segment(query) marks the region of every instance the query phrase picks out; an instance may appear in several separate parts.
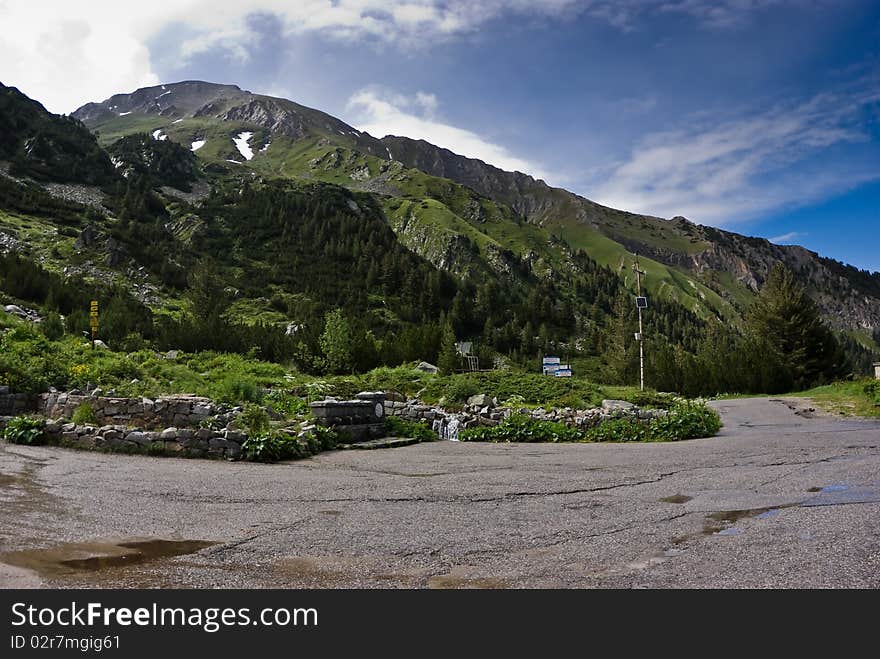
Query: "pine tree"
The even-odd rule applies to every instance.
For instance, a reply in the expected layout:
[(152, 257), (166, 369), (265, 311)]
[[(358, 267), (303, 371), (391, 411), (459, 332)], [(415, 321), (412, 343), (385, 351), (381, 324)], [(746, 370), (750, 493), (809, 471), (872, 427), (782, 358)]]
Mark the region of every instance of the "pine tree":
[(443, 324), (440, 351), (438, 358), (438, 365), (441, 375), (450, 375), (460, 368), (461, 362), (460, 356), (456, 347), (456, 337), (451, 322), (447, 321)]
[(632, 384), (636, 382), (638, 366), (637, 344), (634, 339), (634, 335), (637, 330), (637, 325), (635, 321), (635, 302), (629, 293), (622, 291), (615, 299), (607, 334), (606, 344), (607, 348), (606, 359), (608, 365), (610, 377), (616, 382), (622, 384)]
[(212, 261), (206, 260), (199, 263), (190, 274), (187, 294), (193, 316), (201, 323), (207, 325), (217, 322), (230, 304), (230, 300), (224, 289), (223, 281)]
[[(765, 343), (772, 352), (772, 357), (781, 364), (790, 376), (792, 386), (801, 389), (838, 377), (846, 370), (846, 361), (839, 344), (831, 330), (823, 322), (818, 306), (807, 294), (805, 288), (797, 282), (793, 274), (780, 264), (776, 264), (746, 317), (747, 331), (755, 340)], [(787, 382), (769, 382), (771, 393), (783, 390)]]

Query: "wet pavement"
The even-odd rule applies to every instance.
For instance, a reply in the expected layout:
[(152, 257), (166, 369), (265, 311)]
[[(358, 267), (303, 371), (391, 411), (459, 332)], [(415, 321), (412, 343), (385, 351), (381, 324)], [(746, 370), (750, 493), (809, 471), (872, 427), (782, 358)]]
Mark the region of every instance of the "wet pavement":
[(880, 587), (880, 422), (837, 418), (816, 414), (800, 402), (763, 398), (716, 402), (726, 425), (716, 438), (666, 444), (506, 445), (439, 442), (378, 451), (338, 451), (294, 463), (270, 465), (101, 454), (55, 448), (0, 445), (0, 584), (4, 587), (348, 587), (363, 588), (674, 587)]

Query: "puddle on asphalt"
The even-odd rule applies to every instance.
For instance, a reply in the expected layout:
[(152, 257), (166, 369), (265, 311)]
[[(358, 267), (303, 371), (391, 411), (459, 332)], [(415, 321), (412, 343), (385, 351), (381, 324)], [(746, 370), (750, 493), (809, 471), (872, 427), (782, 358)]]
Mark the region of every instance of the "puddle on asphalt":
[(741, 533), (741, 529), (734, 527), (729, 527), (716, 532), (715, 535), (724, 536), (729, 536), (738, 535)]
[(55, 576), (85, 572), (91, 572), (120, 567), (126, 567), (172, 557), (193, 553), (218, 543), (212, 541), (190, 540), (175, 540), (148, 538), (136, 538), (113, 542), (69, 543), (46, 549), (10, 552), (0, 555), (0, 562), (10, 565), (34, 571), (45, 576)]
[(750, 518), (764, 519), (777, 514), (782, 508), (790, 506), (782, 505), (778, 506), (761, 508), (724, 511), (720, 511), (708, 514), (707, 518), (703, 531), (703, 535), (717, 535), (726, 536), (737, 535), (742, 531), (734, 526), (739, 520)]
[(663, 502), (675, 504), (683, 504), (688, 502), (694, 498), (689, 496), (680, 494), (676, 494), (671, 496), (670, 496), (659, 499), (660, 502)]

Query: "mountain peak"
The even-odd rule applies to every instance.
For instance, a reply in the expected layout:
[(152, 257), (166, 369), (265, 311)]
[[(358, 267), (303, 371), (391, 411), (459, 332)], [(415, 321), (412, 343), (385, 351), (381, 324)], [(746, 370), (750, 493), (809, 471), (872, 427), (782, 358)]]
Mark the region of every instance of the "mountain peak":
[(252, 95), (235, 85), (221, 84), (195, 80), (191, 80), (140, 88), (130, 93), (114, 95), (100, 103), (88, 103), (77, 110), (71, 115), (89, 125), (116, 116), (124, 116), (128, 114), (150, 114), (178, 118), (193, 116), (201, 107), (221, 100), (227, 102)]

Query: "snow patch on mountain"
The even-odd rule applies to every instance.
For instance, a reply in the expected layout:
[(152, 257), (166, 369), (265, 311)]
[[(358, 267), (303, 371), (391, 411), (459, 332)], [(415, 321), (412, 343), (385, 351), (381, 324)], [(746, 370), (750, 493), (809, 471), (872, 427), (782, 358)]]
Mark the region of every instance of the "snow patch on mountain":
[(248, 143), (253, 134), (252, 132), (247, 131), (241, 133), (235, 138), (233, 138), (233, 142), (238, 150), (246, 160), (251, 160), (253, 157), (253, 151)]

